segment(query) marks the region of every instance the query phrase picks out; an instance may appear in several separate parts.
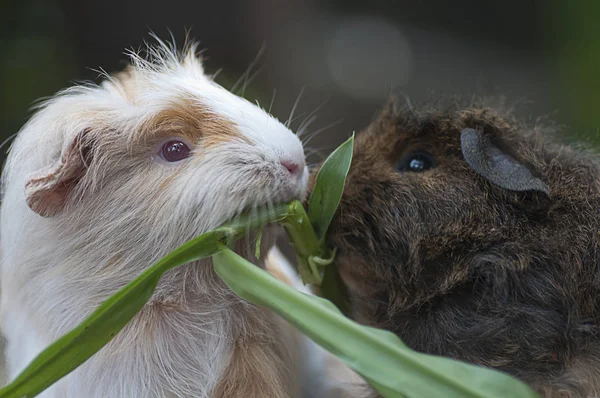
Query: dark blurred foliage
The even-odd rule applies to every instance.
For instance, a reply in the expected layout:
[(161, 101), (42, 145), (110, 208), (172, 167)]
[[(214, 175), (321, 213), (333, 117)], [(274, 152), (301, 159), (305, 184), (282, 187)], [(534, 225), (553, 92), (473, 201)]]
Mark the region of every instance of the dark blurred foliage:
[(600, 66), (600, 2), (593, 0), (580, 0), (572, 2), (555, 0), (556, 6), (553, 13), (548, 13), (548, 39), (555, 39), (554, 46), (555, 53), (557, 82), (554, 91), (558, 103), (563, 106), (572, 124), (581, 129), (598, 144), (600, 144), (599, 132), (600, 126)]
[(600, 120), (595, 110), (600, 101), (600, 85), (595, 73), (600, 65), (600, 52), (598, 48), (600, 3), (593, 1), (506, 0), (490, 2), (470, 0), (389, 1), (377, 0), (282, 1), (268, 0), (239, 1), (159, 0), (0, 0), (0, 138), (4, 139), (16, 132), (30, 114), (29, 108), (35, 101), (77, 81), (97, 79), (99, 68), (110, 72), (122, 68), (126, 60), (123, 51), (127, 48), (139, 48), (152, 30), (163, 39), (169, 39), (169, 29), (180, 44), (188, 28), (206, 51), (208, 72), (224, 69), (217, 80), (228, 87), (248, 68), (264, 43), (265, 51), (258, 63), (259, 73), (249, 86), (246, 96), (267, 106), (275, 93), (273, 113), (284, 121), (302, 89), (295, 126), (325, 101), (309, 131), (319, 133), (307, 146), (325, 154), (353, 131), (363, 128), (391, 91), (415, 102), (431, 97), (457, 95), (466, 98), (483, 95), (502, 96), (524, 116), (534, 118), (543, 114), (569, 127), (564, 130), (575, 136), (596, 138)]

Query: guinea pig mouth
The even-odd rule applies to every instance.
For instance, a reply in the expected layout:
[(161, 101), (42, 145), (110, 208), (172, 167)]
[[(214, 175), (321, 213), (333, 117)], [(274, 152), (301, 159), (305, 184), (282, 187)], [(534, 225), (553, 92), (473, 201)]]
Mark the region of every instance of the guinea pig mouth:
[(272, 215), (275, 214), (281, 215), (285, 213), (285, 209), (289, 203), (298, 200), (304, 200), (306, 193), (307, 176), (306, 171), (296, 176), (283, 176), (271, 169), (261, 170), (261, 172), (250, 177), (251, 183), (249, 188), (244, 184), (240, 184), (230, 196), (231, 203), (239, 203), (239, 210), (231, 213), (228, 222), (229, 224), (233, 222), (239, 227), (241, 222), (245, 220), (255, 225), (258, 219), (267, 220), (277, 218)]
[[(263, 225), (267, 226), (276, 222), (279, 217), (284, 213), (289, 201), (279, 201), (281, 202), (257, 204), (247, 206), (225, 221), (224, 225), (234, 225), (234, 227), (239, 227), (245, 224), (251, 229), (255, 229), (260, 227)], [(259, 221), (267, 221), (265, 222), (261, 222)]]

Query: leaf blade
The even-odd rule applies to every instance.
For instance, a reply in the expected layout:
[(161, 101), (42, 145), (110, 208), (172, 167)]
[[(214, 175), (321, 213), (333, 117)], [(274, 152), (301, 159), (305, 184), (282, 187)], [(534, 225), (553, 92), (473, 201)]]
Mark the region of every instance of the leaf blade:
[(325, 161), (317, 174), (315, 185), (308, 202), (308, 213), (309, 219), (314, 228), (319, 240), (323, 240), (336, 210), (342, 197), (346, 178), (348, 174), (352, 160), (354, 141), (354, 133), (350, 138), (336, 149)]
[(229, 233), (227, 229), (219, 229), (203, 235), (183, 245), (149, 268), (104, 302), (87, 318), (75, 328), (42, 351), (11, 383), (0, 390), (0, 398), (29, 398), (35, 396), (72, 371), (101, 349), (139, 312), (150, 298), (161, 276), (169, 269), (182, 264), (212, 255), (217, 249), (218, 243), (225, 239)]
[(411, 350), (390, 332), (359, 325), (343, 316), (336, 307), (326, 300), (299, 292), (281, 282), (228, 249), (224, 249), (213, 256), (213, 265), (217, 273), (236, 294), (253, 303), (271, 309), (320, 345), (335, 355), (360, 374), (385, 397), (392, 398), (403, 396), (426, 396), (432, 398), (484, 398), (538, 398), (537, 394), (523, 383), (505, 374), (450, 359), (426, 355)]

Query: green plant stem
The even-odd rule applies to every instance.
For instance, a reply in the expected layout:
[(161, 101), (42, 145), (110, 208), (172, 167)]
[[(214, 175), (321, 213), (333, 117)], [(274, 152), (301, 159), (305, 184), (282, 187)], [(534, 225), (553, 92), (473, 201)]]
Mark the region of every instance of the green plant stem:
[(289, 203), (291, 204), (280, 204), (273, 207), (268, 207), (258, 208), (251, 212), (247, 212), (239, 217), (236, 217), (234, 221), (225, 224), (214, 231), (229, 231), (234, 239), (238, 239), (244, 236), (248, 231), (257, 229), (267, 224), (282, 221), (289, 215), (291, 206), (294, 202)]
[(288, 214), (280, 222), (284, 227), (297, 254), (299, 273), (304, 283), (313, 283), (320, 284), (322, 280), (322, 275), (318, 269), (312, 268), (309, 263), (310, 256), (321, 255), (326, 250), (319, 244), (316, 234), (300, 201), (294, 201), (289, 204), (288, 209)]

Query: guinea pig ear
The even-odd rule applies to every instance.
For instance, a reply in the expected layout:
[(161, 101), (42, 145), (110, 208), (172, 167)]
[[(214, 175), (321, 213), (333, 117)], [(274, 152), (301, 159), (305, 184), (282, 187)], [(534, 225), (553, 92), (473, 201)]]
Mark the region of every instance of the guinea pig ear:
[(83, 142), (83, 137), (85, 132), (79, 134), (69, 143), (64, 147), (59, 159), (52, 164), (30, 175), (26, 181), (25, 190), (26, 201), (31, 210), (44, 217), (51, 217), (56, 215), (62, 211), (72, 190), (83, 176), (91, 159), (91, 153), (90, 148), (85, 146)]
[(549, 187), (542, 181), (533, 175), (531, 171), (523, 164), (496, 146), (490, 139), (475, 129), (466, 128), (461, 131), (461, 147), (463, 156), (466, 161), (473, 169), (477, 173), (492, 183), (502, 188), (513, 191), (533, 191), (542, 192), (548, 196), (550, 195)]

